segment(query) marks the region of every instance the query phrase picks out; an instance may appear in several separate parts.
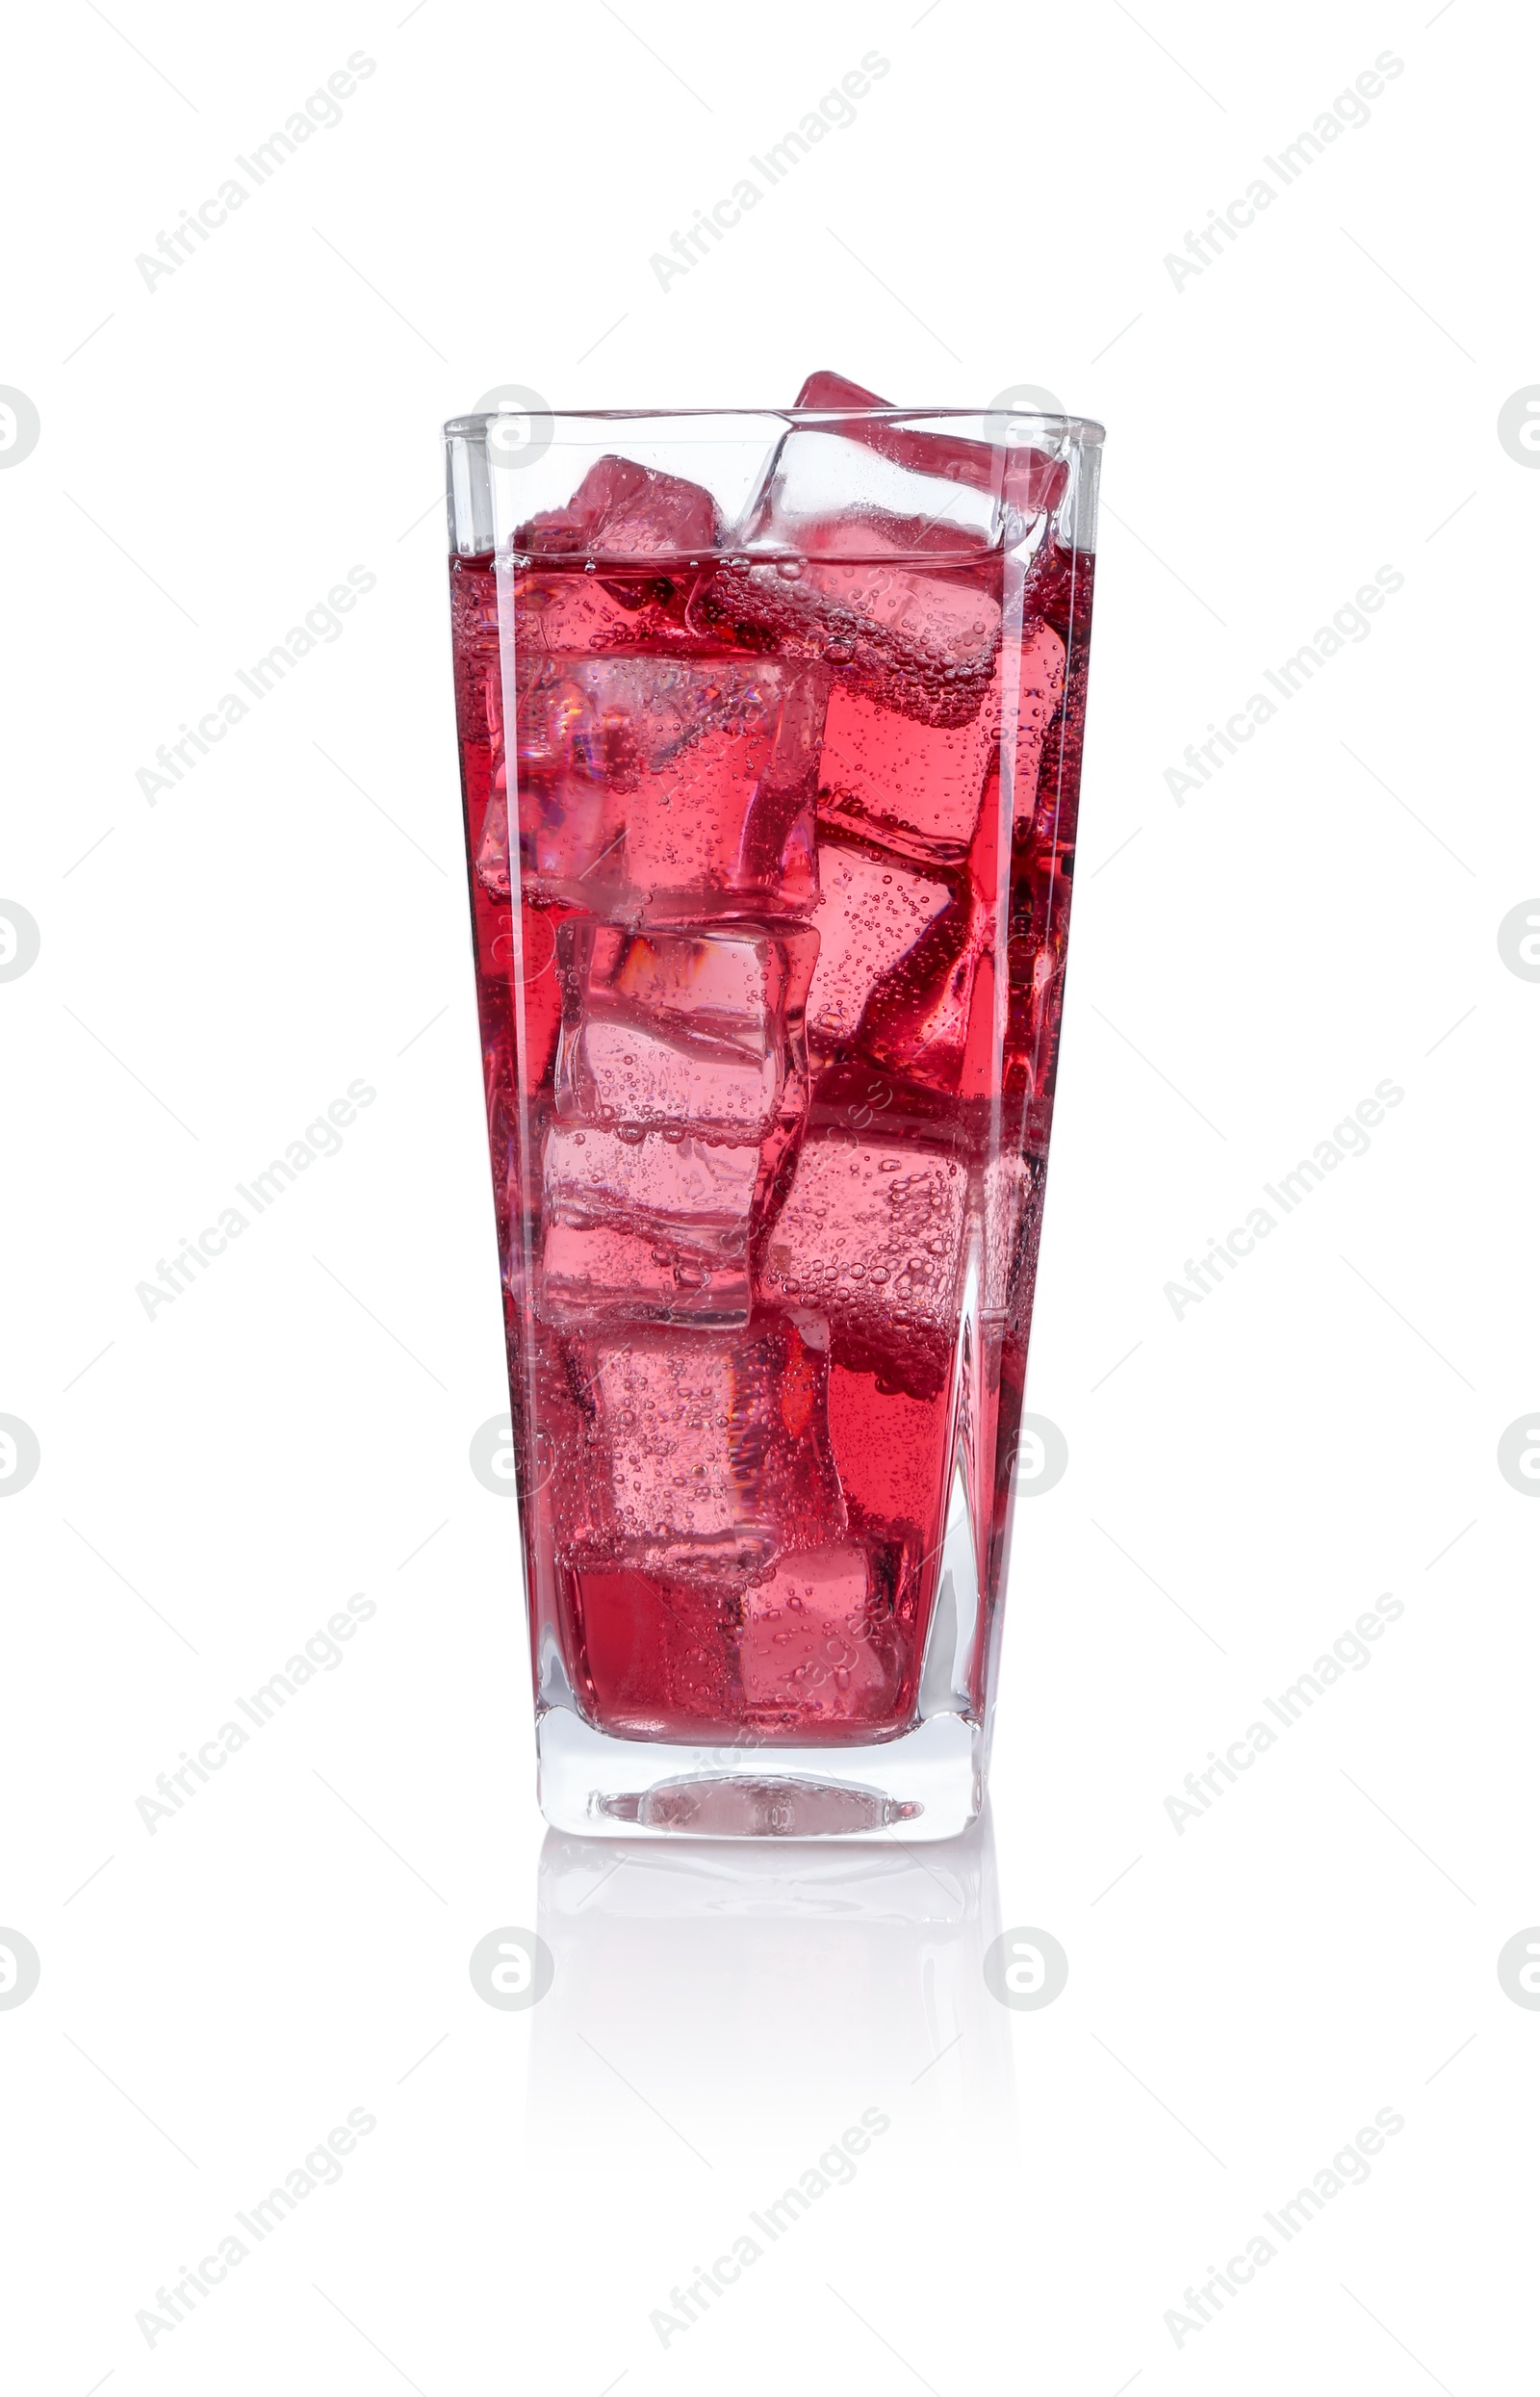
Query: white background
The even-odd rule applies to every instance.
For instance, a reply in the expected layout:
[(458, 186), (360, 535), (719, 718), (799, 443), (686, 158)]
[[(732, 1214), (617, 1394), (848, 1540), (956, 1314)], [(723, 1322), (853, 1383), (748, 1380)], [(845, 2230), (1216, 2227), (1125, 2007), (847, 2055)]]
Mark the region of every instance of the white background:
[[(1503, 966), (1498, 922), (1538, 889), (1531, 698), (1539, 480), (1499, 446), (1499, 407), (1540, 374), (1532, 297), (1533, 21), (1476, 0), (1251, 10), (1169, 0), (1067, 9), (479, 4), (245, 10), (66, 0), (12, 23), (5, 381), (35, 401), (42, 437), (0, 480), (7, 683), (3, 893), (41, 926), (38, 963), (1, 988), (7, 1239), (0, 1406), (38, 1433), (41, 1469), (4, 1505), (1, 1915), (42, 1957), (37, 1994), (0, 2016), (8, 2368), (27, 2397), (162, 2391), (768, 2390), (1405, 2390), (1511, 2387), (1530, 2345), (1537, 2018), (1502, 1994), (1497, 1951), (1536, 1919), (1533, 1512), (1497, 1470), (1498, 1438), (1536, 1398), (1532, 1101), (1538, 988)], [(1067, 1476), (1018, 1514), (989, 1833), (954, 1857), (777, 1852), (712, 1878), (552, 1843), (542, 1869), (512, 1512), (471, 1476), (470, 1438), (505, 1402), (468, 941), (447, 631), (438, 425), (505, 380), (563, 404), (771, 403), (826, 365), (915, 406), (1040, 384), (1109, 425), (1080, 880), (1029, 1402), (1068, 1435)], [(345, 1655), (153, 1835), (135, 1805), (357, 1589), (377, 1607)], [(377, 1101), (193, 1287), (148, 1321), (135, 1287), (360, 1076)], [(1405, 1608), (1373, 1654), (1180, 1836), (1164, 1804), (1385, 1590)], [(377, 578), (344, 627), (153, 807), (135, 778), (355, 564)], [(376, 2119), (346, 2167), (151, 2348), (134, 2317), (356, 2107)], [(874, 49), (891, 71), (706, 260), (662, 290), (648, 260)], [(868, 2108), (890, 2129), (703, 2318), (663, 2344), (649, 2316)], [(1177, 1317), (1164, 1289), (1385, 1078), (1405, 1100), (1217, 1291)], [(1165, 774), (1384, 565), (1405, 585), (1241, 754), (1177, 806)], [(149, 288), (134, 262), (357, 50), (376, 71), (192, 257)], [(1405, 2127), (1209, 2325), (1176, 2342), (1163, 2318), (1384, 2107)], [(534, 2013), (495, 2013), (470, 1986), (472, 1945), (539, 1916), (558, 1974)], [(1052, 1930), (1071, 1969), (1052, 2008), (1008, 2014), (984, 1990), (982, 1949), (1012, 1925)], [(1288, 190), (1264, 166), (1388, 49), (1405, 69)], [(1180, 289), (1162, 260), (1263, 173), (1275, 204)]]

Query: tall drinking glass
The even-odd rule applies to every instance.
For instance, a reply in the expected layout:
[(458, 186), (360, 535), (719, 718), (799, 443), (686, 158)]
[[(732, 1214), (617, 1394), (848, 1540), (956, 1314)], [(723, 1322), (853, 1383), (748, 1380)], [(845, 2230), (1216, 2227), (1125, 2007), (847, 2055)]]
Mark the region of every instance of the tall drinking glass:
[(1100, 426), (1067, 417), (893, 409), (822, 375), (786, 410), (469, 416), (448, 425), (453, 651), (470, 877), (544, 1813), (561, 1830), (598, 1835), (949, 1837), (982, 1803), (1064, 985), (1085, 700)]

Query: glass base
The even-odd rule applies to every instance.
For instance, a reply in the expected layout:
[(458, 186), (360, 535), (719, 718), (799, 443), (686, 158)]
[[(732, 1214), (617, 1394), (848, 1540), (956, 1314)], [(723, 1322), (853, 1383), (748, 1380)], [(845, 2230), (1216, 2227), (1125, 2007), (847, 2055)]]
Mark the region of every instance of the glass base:
[(954, 1838), (979, 1815), (983, 1796), (983, 1728), (950, 1713), (934, 1715), (893, 1740), (866, 1746), (702, 1747), (623, 1740), (602, 1734), (561, 1706), (544, 1711), (538, 1722), (539, 1799), (544, 1817), (557, 1831), (597, 1838), (790, 1839), (881, 1840), (896, 1830), (907, 1843)]

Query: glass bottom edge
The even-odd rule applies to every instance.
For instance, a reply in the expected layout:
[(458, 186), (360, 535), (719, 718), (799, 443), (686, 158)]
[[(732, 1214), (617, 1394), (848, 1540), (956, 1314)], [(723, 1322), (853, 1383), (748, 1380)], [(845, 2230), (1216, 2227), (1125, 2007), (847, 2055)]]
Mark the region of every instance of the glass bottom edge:
[(601, 1839), (757, 1839), (873, 1841), (898, 1836), (907, 1843), (954, 1838), (977, 1817), (983, 1803), (984, 1727), (950, 1713), (932, 1716), (894, 1740), (867, 1746), (727, 1747), (674, 1745), (620, 1739), (599, 1732), (563, 1707), (552, 1707), (537, 1723), (540, 1807), (547, 1821), (559, 1832)]

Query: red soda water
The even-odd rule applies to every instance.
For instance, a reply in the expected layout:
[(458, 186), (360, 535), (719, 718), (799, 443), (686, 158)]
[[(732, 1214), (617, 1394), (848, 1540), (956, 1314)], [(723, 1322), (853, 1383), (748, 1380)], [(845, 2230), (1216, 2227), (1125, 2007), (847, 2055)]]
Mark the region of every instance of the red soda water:
[[(911, 1727), (948, 1539), (963, 1537), (985, 1617), (968, 1695), (982, 1719), (1024, 1378), (1064, 984), (1088, 658), (1091, 560), (1051, 531), (1064, 468), (1036, 450), (1014, 453), (1005, 483), (987, 445), (855, 419), (834, 428), (952, 494), (994, 483), (1000, 506), (1046, 525), (1029, 552), (952, 519), (789, 505), (796, 480), (783, 460), (743, 547), (728, 551), (706, 490), (614, 455), (598, 461), (567, 503), (522, 525), (500, 573), (490, 553), (451, 559), (456, 690), (487, 1096), (536, 1677), (601, 1732), (651, 1740), (802, 1746), (882, 1741)], [(869, 408), (872, 396), (818, 375), (803, 406)]]

